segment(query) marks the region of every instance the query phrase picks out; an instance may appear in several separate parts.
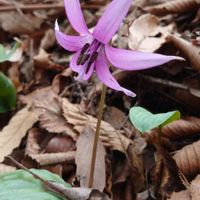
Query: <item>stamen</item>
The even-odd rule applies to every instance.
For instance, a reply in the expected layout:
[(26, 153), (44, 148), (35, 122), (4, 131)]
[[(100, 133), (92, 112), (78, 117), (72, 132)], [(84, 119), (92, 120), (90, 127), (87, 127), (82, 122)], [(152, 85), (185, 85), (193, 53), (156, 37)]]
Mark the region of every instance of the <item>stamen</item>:
[(83, 47), (81, 51), (81, 54), (83, 54), (87, 51), (90, 46), (89, 42), (88, 44), (87, 42)]
[(80, 65), (81, 64), (84, 54), (80, 54), (80, 55), (77, 60), (77, 63), (75, 64)]
[(90, 63), (92, 64), (96, 59), (98, 55), (98, 52), (94, 52), (91, 56), (89, 62)]
[(87, 60), (89, 59), (90, 55), (88, 54), (83, 54), (82, 60), (81, 61), (81, 65), (84, 65)]

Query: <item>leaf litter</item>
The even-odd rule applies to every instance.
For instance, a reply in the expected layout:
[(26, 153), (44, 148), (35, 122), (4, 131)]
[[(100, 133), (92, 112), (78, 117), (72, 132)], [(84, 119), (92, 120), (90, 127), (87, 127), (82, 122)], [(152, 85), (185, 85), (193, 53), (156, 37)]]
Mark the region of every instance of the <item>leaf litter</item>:
[[(62, 50), (56, 43), (53, 28), (55, 20), (58, 17), (66, 33), (74, 34), (73, 30), (65, 19), (63, 1), (29, 1), (21, 0), (12, 5), (7, 1), (1, 1), (0, 12), (1, 43), (5, 46), (12, 46), (14, 40), (20, 42), (20, 47), (10, 60), (0, 64), (0, 71), (9, 77), (13, 82), (17, 90), (17, 103), (14, 110), (0, 114), (0, 174), (6, 174), (20, 168), (6, 158), (9, 154), (20, 163), (29, 168), (47, 169), (59, 175), (65, 181), (71, 184), (72, 188), (61, 188), (68, 194), (79, 194), (75, 199), (111, 199), (118, 200), (173, 199), (199, 199), (199, 176), (200, 170), (199, 159), (200, 122), (199, 107), (200, 103), (199, 94), (200, 85), (199, 72), (200, 66), (199, 43), (199, 21), (200, 5), (198, 0), (186, 0), (134, 1), (130, 10), (119, 32), (113, 39), (113, 45), (116, 47), (160, 53), (168, 55), (181, 56), (188, 62), (173, 62), (166, 64), (159, 68), (137, 72), (128, 72), (114, 71), (115, 77), (123, 86), (136, 92), (138, 97), (133, 99), (108, 89), (104, 117), (100, 131), (100, 155), (97, 161), (97, 174), (94, 179), (95, 186), (99, 191), (87, 188), (88, 171), (90, 166), (90, 156), (93, 135), (96, 128), (99, 94), (101, 90), (101, 85), (94, 76), (88, 83), (78, 83), (73, 79), (74, 73), (68, 68), (71, 54)], [(144, 107), (154, 113), (160, 113), (175, 110), (180, 110), (182, 118), (164, 126), (162, 130), (162, 149), (156, 151), (154, 143), (159, 141), (157, 128), (141, 135), (130, 123), (128, 119), (128, 112), (134, 104)], [(89, 28), (93, 28), (109, 1), (103, 0), (82, 1), (85, 18)]]

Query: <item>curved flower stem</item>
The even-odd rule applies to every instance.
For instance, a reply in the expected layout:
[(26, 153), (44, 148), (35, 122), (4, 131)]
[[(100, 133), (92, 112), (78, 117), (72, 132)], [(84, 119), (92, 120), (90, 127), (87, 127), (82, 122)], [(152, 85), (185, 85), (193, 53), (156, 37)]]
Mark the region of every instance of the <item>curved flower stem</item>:
[(89, 180), (88, 187), (91, 188), (93, 187), (93, 183), (95, 167), (96, 158), (97, 150), (98, 141), (100, 133), (100, 129), (102, 118), (104, 106), (106, 94), (106, 86), (104, 85), (103, 84), (102, 89), (101, 96), (99, 104), (99, 110), (97, 122), (95, 135), (94, 140), (92, 154), (92, 156), (90, 168)]

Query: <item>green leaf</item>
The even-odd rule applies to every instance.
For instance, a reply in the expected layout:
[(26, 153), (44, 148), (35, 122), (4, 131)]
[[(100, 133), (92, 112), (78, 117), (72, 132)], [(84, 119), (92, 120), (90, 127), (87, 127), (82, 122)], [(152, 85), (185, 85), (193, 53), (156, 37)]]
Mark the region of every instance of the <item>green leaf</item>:
[[(15, 199), (22, 200), (29, 200), (27, 199), (34, 200), (64, 200), (64, 199), (51, 192), (46, 190), (40, 180), (39, 180), (35, 178), (29, 173), (23, 170), (17, 170), (17, 171), (9, 173), (2, 175), (0, 175), (0, 199), (3, 200), (11, 200)], [(58, 176), (45, 170), (41, 170), (31, 169), (31, 171), (38, 175), (42, 178), (48, 181), (52, 181), (61, 184), (65, 187), (71, 187), (70, 185), (64, 182), (65, 181)]]
[(151, 130), (157, 127), (161, 127), (161, 128), (167, 124), (179, 119), (180, 119), (180, 112), (178, 111), (166, 112), (168, 113), (153, 114), (147, 110), (141, 107), (134, 107), (130, 109), (129, 116), (132, 123), (135, 127), (137, 129), (141, 132), (143, 133), (147, 131)]
[(16, 102), (16, 90), (11, 80), (7, 78), (4, 74), (0, 72), (0, 113), (2, 113), (10, 111), (15, 106)]

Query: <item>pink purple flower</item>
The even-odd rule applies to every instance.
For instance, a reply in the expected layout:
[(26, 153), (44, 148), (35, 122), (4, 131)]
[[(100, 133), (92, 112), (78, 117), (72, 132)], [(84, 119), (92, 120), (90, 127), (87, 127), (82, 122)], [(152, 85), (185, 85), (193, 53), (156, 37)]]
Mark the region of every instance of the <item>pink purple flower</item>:
[(125, 70), (142, 70), (161, 65), (172, 60), (179, 59), (183, 59), (175, 56), (167, 56), (159, 54), (153, 53), (145, 53), (115, 48), (109, 45), (109, 42), (117, 31), (122, 21), (126, 15), (133, 0), (113, 0), (108, 6), (105, 12), (98, 22), (94, 29), (93, 33), (90, 33), (85, 22), (81, 9), (79, 0), (64, 0), (65, 6), (65, 10), (69, 21), (72, 26), (79, 34), (79, 36), (75, 36), (67, 35), (60, 31), (57, 20), (55, 26), (55, 32), (56, 38), (59, 44), (65, 49), (72, 52), (75, 52), (70, 62), (70, 66), (72, 70), (78, 73), (77, 80), (88, 80), (92, 75), (94, 70), (100, 81), (109, 87), (115, 90), (124, 92), (126, 95), (134, 97), (135, 95), (134, 93), (120, 86), (119, 84), (112, 75), (109, 69), (109, 62), (115, 67)]

